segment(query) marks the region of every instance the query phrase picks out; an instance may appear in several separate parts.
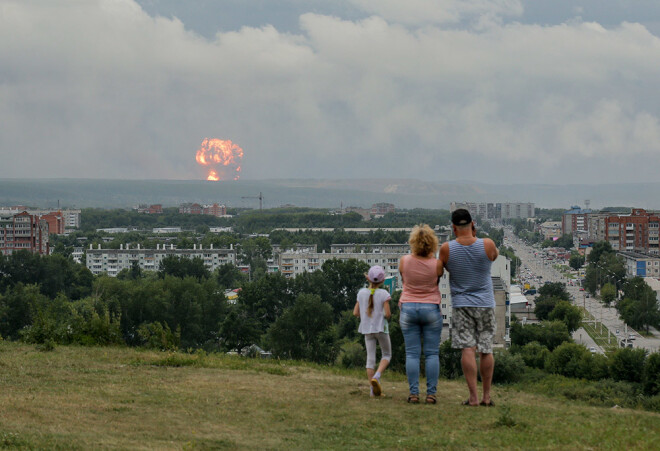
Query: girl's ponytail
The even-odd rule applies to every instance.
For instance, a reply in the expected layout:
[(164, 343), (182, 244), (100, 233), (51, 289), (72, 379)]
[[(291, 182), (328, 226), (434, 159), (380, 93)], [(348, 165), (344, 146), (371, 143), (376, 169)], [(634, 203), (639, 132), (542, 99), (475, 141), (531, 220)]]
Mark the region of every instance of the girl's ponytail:
[(371, 317), (374, 309), (374, 302), (373, 298), (375, 290), (374, 288), (370, 288), (370, 294), (369, 298), (368, 305), (366, 312), (369, 317)]

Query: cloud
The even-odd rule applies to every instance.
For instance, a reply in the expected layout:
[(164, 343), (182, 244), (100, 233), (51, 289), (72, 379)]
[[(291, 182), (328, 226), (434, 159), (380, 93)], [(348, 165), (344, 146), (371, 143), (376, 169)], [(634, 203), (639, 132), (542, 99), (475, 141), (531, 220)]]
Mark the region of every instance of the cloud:
[[(6, 0), (0, 7), (0, 132), (1, 177), (206, 178), (205, 172), (194, 162), (195, 152), (204, 138), (230, 139), (244, 149), (242, 178), (411, 177), (433, 179), (443, 177), (501, 182), (524, 176), (530, 181), (569, 181), (579, 173), (582, 182), (617, 176), (620, 180), (655, 179), (654, 171), (634, 169), (660, 164), (659, 39), (638, 23), (622, 23), (614, 28), (578, 21), (550, 26), (499, 22), (496, 17), (520, 15), (520, 1), (404, 2), (354, 0), (372, 15), (360, 21), (313, 13), (300, 15), (300, 34), (285, 33), (270, 25), (217, 33), (211, 40), (195, 34), (176, 18), (151, 17), (131, 0), (27, 2)], [(536, 170), (528, 176), (516, 169), (522, 163)], [(466, 20), (473, 20), (469, 26), (448, 26)], [(591, 175), (575, 168), (593, 167)]]

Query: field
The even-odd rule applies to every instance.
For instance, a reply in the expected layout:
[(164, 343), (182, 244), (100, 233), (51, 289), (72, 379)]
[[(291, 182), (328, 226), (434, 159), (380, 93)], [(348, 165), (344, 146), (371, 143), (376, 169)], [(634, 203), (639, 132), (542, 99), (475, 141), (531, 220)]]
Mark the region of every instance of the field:
[(220, 355), (164, 353), (123, 348), (58, 347), (46, 353), (28, 345), (0, 342), (0, 448), (27, 449), (368, 449), (372, 448), (395, 449), (656, 449), (660, 436), (660, 415), (651, 412), (597, 407), (525, 393), (506, 387), (494, 387), (495, 408), (460, 406), (467, 393), (462, 382), (440, 381), (438, 405), (407, 405), (407, 385), (402, 374), (385, 373), (384, 398), (371, 400), (362, 371), (348, 371), (302, 363), (246, 359)]

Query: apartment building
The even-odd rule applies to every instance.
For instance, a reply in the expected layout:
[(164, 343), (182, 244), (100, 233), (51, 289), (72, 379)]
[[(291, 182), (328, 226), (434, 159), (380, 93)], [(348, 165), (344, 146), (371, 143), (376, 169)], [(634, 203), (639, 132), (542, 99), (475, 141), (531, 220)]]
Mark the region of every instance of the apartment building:
[(91, 246), (86, 252), (86, 266), (95, 275), (106, 273), (114, 278), (121, 270), (131, 268), (133, 263), (137, 262), (141, 269), (147, 271), (158, 271), (162, 260), (166, 257), (171, 256), (190, 258), (200, 257), (207, 268), (212, 271), (225, 264), (230, 263), (236, 265), (236, 249), (214, 249), (212, 245), (205, 249), (200, 245), (194, 245), (194, 249), (176, 249), (173, 245), (157, 244), (157, 249), (148, 249), (142, 248), (138, 245), (133, 248), (121, 245), (119, 249), (102, 249), (100, 245), (95, 249)]
[(605, 218), (605, 239), (611, 244), (613, 249), (619, 251), (630, 251), (646, 253), (654, 255), (659, 255), (659, 235), (660, 215), (654, 213), (650, 213), (643, 209), (636, 208), (628, 215), (611, 215)]
[(660, 278), (660, 256), (656, 255), (652, 255), (636, 252), (621, 251), (623, 252), (616, 252), (624, 261), (627, 277), (645, 277)]
[[(40, 209), (31, 209), (24, 206), (12, 206), (8, 207), (0, 207), (0, 213), (6, 214), (15, 213), (26, 212), (32, 215), (40, 216), (47, 216), (52, 217), (49, 221), (50, 228), (49, 233), (65, 233), (65, 229), (74, 229), (80, 227), (81, 215), (81, 210), (69, 209), (46, 210)], [(62, 223), (62, 227), (51, 219), (53, 218), (59, 218), (55, 221)]]
[(136, 209), (138, 213), (147, 214), (161, 214), (163, 213), (163, 209), (161, 204), (146, 205), (147, 204), (141, 204), (134, 208)]
[(547, 241), (547, 239), (557, 238), (561, 236), (562, 232), (562, 223), (558, 221), (547, 221), (539, 225), (539, 231)]
[(226, 206), (215, 203), (211, 205), (203, 205), (196, 203), (184, 203), (179, 206), (179, 214), (186, 214), (210, 215), (218, 217), (226, 216), (227, 214)]
[(578, 206), (572, 206), (569, 210), (565, 211), (562, 217), (562, 234), (580, 234), (584, 233), (588, 235), (589, 227), (588, 216), (593, 213), (590, 209), (582, 209)]
[(0, 211), (0, 252), (5, 255), (10, 255), (14, 252), (24, 250), (34, 253), (45, 255), (49, 254), (49, 229), (48, 222), (37, 215), (31, 214), (25, 211), (18, 213), (11, 211)]
[(451, 202), (450, 207), (451, 212), (457, 209), (462, 208), (467, 209), (475, 219), (499, 221), (505, 219), (526, 219), (535, 217), (535, 207), (534, 203), (509, 202), (501, 203), (471, 202)]

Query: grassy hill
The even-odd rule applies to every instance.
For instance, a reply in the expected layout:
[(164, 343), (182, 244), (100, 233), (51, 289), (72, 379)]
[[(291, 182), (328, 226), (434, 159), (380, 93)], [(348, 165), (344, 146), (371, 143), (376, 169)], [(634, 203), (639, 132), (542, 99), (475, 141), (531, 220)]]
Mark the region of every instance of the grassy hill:
[(440, 381), (437, 406), (406, 404), (407, 386), (404, 376), (386, 372), (383, 399), (370, 399), (363, 371), (348, 371), (302, 363), (255, 360), (220, 355), (163, 353), (123, 348), (58, 347), (49, 353), (37, 350), (34, 346), (0, 342), (0, 448), (45, 449), (351, 449), (390, 448), (399, 449), (479, 449), (492, 448), (535, 449), (656, 449), (660, 439), (660, 414), (634, 410), (602, 408), (520, 392), (500, 385), (494, 389), (495, 408), (460, 406), (467, 392), (462, 381)]

